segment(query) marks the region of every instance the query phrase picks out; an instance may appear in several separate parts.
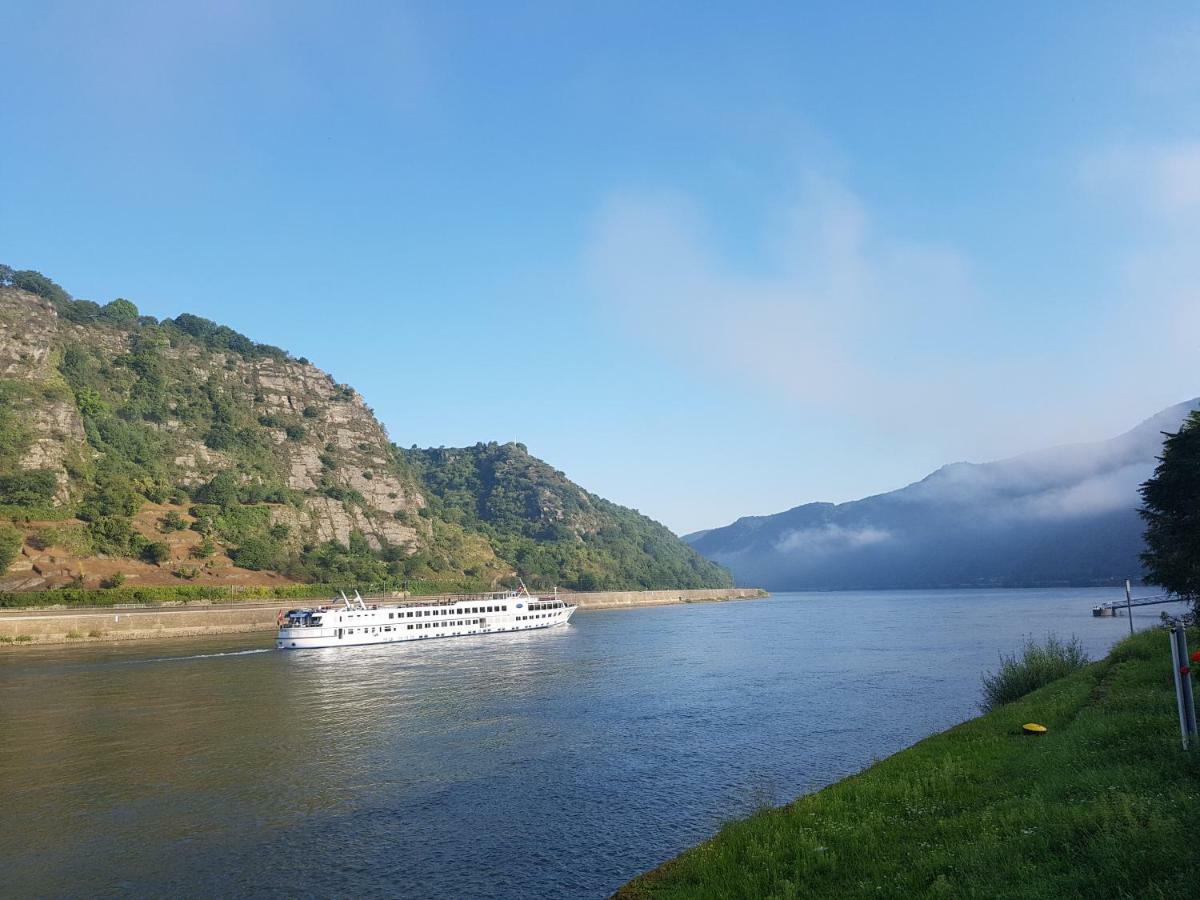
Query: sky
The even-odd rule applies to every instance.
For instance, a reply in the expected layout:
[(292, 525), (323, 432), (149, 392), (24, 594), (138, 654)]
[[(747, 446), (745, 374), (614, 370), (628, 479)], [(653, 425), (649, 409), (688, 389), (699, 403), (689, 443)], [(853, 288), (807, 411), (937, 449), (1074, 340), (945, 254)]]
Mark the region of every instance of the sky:
[(1108, 438), (1200, 390), (1200, 10), (1192, 3), (548, 3), (68, 2), (9, 0), (1, 5), (0, 263), (45, 272), (78, 297), (105, 302), (121, 295), (159, 318), (191, 311), (307, 358), (361, 392), (399, 445), (439, 446), (516, 440), (597, 494), (637, 508), (682, 534), (818, 500), (840, 502), (902, 486), (953, 460), (985, 461), (1051, 444)]

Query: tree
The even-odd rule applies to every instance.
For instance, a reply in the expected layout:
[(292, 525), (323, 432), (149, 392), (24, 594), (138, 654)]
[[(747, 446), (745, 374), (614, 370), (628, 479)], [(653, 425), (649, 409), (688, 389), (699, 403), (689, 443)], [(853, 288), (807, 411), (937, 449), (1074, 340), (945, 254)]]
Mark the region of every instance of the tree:
[(1176, 434), (1166, 434), (1161, 457), (1153, 475), (1140, 489), (1144, 504), (1140, 512), (1146, 523), (1145, 537), (1146, 551), (1141, 555), (1147, 571), (1146, 580), (1190, 602), (1200, 613), (1200, 412), (1192, 412)]
[(71, 297), (63, 288), (41, 273), (33, 270), (22, 270), (9, 273), (9, 282), (14, 287), (40, 296), (57, 304), (66, 304), (71, 301)]
[(132, 323), (138, 319), (139, 311), (135, 304), (125, 298), (117, 298), (101, 308), (101, 317), (107, 321), (119, 323)]

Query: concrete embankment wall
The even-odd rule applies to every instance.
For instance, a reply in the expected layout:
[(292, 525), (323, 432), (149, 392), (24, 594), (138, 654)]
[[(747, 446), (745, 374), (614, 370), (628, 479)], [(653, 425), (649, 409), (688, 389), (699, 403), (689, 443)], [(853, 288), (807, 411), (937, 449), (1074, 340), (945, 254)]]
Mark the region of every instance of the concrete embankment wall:
[(753, 599), (768, 596), (765, 591), (755, 588), (732, 588), (726, 589), (663, 590), (647, 591), (619, 591), (567, 593), (560, 592), (559, 597), (584, 609), (600, 609), (700, 602), (714, 602), (730, 600)]
[[(0, 640), (5, 647), (49, 643), (85, 643), (103, 641), (164, 638), (276, 630), (279, 609), (303, 605), (303, 601), (290, 600), (273, 603), (196, 605), (167, 607), (60, 610), (23, 609), (0, 613)], [(756, 589), (702, 589), (698, 590), (559, 593), (560, 598), (586, 609), (602, 609), (747, 599), (766, 596), (766, 592)]]

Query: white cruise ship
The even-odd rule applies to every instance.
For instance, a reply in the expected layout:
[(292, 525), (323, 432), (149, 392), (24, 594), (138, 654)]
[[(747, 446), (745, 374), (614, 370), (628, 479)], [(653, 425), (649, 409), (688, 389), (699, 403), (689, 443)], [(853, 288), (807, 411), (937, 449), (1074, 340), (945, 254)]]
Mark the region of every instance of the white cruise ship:
[(303, 649), (386, 643), (468, 635), (501, 633), (565, 625), (577, 608), (554, 597), (532, 597), (522, 584), (520, 591), (409, 601), (391, 605), (367, 604), (356, 591), (353, 600), (341, 595), (340, 603), (316, 608), (293, 609), (279, 614), (278, 649)]

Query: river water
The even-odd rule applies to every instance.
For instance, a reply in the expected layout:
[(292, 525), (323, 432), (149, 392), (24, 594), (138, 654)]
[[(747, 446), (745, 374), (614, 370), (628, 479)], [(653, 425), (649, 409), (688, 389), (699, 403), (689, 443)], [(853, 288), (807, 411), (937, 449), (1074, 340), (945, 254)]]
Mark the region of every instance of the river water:
[[(577, 613), (569, 626), (538, 632), (347, 649), (277, 652), (268, 633), (152, 644), (3, 650), (0, 660), (0, 893), (13, 896), (270, 895), (437, 897), (602, 897), (636, 874), (713, 834), (725, 821), (811, 791), (977, 713), (981, 673), (1028, 635), (1076, 635), (1095, 657), (1129, 632), (1126, 618), (1093, 619), (1090, 607), (1120, 595), (1110, 589), (779, 594), (767, 600)], [(1154, 623), (1162, 606), (1134, 613), (1138, 628)]]

